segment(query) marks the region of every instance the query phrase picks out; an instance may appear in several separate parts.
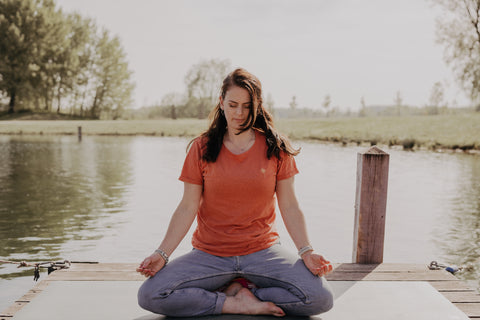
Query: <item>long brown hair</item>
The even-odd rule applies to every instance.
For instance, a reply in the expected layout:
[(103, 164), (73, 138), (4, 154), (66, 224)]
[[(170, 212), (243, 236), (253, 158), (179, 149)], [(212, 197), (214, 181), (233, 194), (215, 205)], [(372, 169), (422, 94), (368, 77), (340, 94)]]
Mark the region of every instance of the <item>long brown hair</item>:
[[(283, 151), (290, 155), (296, 156), (300, 150), (294, 149), (288, 139), (278, 133), (274, 126), (272, 115), (263, 107), (262, 90), (261, 83), (257, 77), (244, 69), (238, 68), (232, 72), (224, 79), (221, 91), (221, 96), (223, 100), (227, 92), (232, 86), (236, 86), (246, 89), (250, 95), (251, 103), (251, 107), (249, 110), (249, 115), (238, 134), (252, 128), (264, 133), (266, 137), (267, 151), (267, 157), (269, 160), (273, 154), (280, 160), (280, 152)], [(205, 147), (202, 158), (208, 162), (215, 162), (220, 152), (223, 143), (224, 135), (227, 130), (227, 122), (219, 102), (211, 112), (209, 117), (211, 121), (209, 128), (200, 136), (206, 139)]]

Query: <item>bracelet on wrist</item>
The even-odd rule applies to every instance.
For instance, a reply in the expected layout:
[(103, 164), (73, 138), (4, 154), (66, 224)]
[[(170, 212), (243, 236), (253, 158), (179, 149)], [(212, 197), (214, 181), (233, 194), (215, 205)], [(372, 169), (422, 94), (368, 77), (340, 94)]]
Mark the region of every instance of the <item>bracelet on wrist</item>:
[(298, 255), (301, 257), (303, 257), (301, 256), (307, 252), (312, 251), (313, 251), (313, 250), (312, 246), (308, 245), (303, 247), (298, 251)]
[(156, 249), (154, 252), (159, 254), (165, 261), (165, 264), (167, 264), (169, 260), (169, 256), (162, 250), (160, 249)]

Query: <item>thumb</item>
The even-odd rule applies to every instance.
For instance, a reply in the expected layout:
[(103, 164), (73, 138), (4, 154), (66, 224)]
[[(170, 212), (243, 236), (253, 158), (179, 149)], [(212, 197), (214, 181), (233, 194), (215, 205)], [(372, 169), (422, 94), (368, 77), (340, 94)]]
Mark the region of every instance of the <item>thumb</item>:
[(140, 267), (143, 268), (147, 267), (150, 263), (151, 263), (150, 258), (146, 258), (141, 264)]

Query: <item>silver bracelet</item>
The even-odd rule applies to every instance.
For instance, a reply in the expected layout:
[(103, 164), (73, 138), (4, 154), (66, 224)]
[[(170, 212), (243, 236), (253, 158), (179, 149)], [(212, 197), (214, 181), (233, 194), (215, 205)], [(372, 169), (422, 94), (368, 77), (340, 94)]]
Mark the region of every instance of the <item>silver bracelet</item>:
[(298, 254), (301, 258), (303, 254), (309, 251), (313, 251), (313, 250), (312, 246), (308, 245), (309, 246), (302, 247), (298, 252)]
[(165, 264), (167, 264), (169, 260), (169, 256), (162, 250), (161, 249), (157, 249), (153, 252), (160, 254), (161, 257), (165, 260)]

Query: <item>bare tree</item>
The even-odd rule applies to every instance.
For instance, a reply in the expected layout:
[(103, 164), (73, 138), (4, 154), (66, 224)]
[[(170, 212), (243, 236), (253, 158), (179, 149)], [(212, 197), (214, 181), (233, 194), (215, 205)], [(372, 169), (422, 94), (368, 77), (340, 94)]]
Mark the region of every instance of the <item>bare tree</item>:
[(437, 19), (437, 41), (445, 46), (445, 51), (444, 56), (445, 60), (453, 69), (457, 79), (462, 86), (469, 94), (472, 100), (480, 100), (480, 0), (430, 0), (436, 5), (444, 9), (443, 16)]
[(328, 93), (324, 98), (322, 105), (328, 112), (328, 110), (331, 104), (331, 97)]
[(289, 105), (292, 110), (296, 110), (297, 106), (298, 106), (298, 104), (296, 100), (296, 96), (294, 96), (296, 95), (292, 96), (292, 99), (290, 103), (289, 104)]
[(399, 91), (397, 91), (395, 96), (393, 100), (396, 112), (397, 115), (400, 116), (402, 112), (403, 100), (402, 93)]
[(187, 87), (187, 95), (190, 102), (196, 104), (198, 108), (198, 118), (203, 118), (207, 116), (206, 108), (214, 106), (218, 98), (220, 91), (220, 87), (224, 78), (227, 74), (230, 68), (230, 61), (228, 60), (210, 59), (212, 60), (203, 60), (191, 67), (187, 73), (184, 80)]
[(269, 93), (268, 92), (267, 97), (264, 103), (265, 107), (269, 112), (273, 113), (274, 109), (275, 102), (274, 101), (273, 97), (271, 93)]
[(429, 105), (432, 107), (441, 107), (445, 105), (444, 98), (444, 87), (441, 82), (435, 82), (432, 87), (429, 100)]

